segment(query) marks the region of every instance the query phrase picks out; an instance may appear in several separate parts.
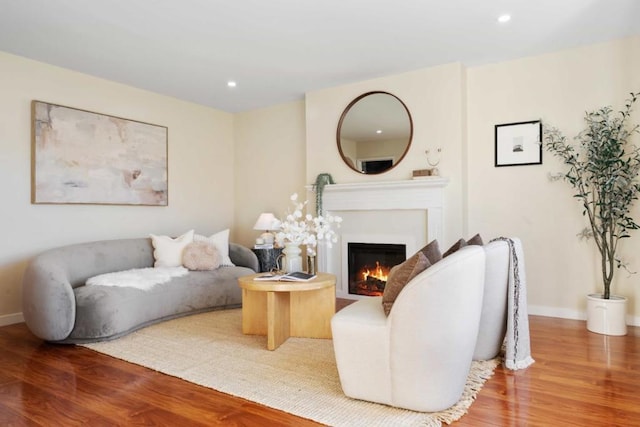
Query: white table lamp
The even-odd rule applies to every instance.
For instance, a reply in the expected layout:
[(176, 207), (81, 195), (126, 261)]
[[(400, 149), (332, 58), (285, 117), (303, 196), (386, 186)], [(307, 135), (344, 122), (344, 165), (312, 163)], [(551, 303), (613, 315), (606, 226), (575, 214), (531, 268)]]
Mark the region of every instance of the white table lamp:
[(260, 235), (260, 239), (262, 239), (263, 243), (270, 244), (274, 244), (275, 235), (269, 230), (274, 230), (278, 229), (278, 221), (273, 213), (261, 213), (255, 224), (253, 228), (255, 230), (261, 230), (266, 231)]

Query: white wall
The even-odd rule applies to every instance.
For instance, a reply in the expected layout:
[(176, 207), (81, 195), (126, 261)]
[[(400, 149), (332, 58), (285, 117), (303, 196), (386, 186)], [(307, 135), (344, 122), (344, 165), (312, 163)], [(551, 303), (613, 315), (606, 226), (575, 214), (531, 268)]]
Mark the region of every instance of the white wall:
[[(357, 159), (363, 159), (387, 157), (393, 158), (395, 162), (400, 159), (406, 146), (407, 140), (406, 138), (404, 139), (391, 139), (375, 141), (362, 141), (357, 143)], [(341, 142), (343, 146), (343, 153), (345, 152), (344, 148), (345, 142), (343, 139)], [(352, 141), (346, 141), (348, 146)]]
[[(177, 235), (191, 228), (206, 235), (233, 225), (234, 201), (234, 176), (233, 115), (226, 113), (0, 52), (0, 219), (2, 242), (0, 246), (0, 324), (19, 321), (21, 309), (21, 279), (28, 258), (46, 249), (72, 243), (96, 240), (146, 236), (150, 233)], [(169, 207), (49, 205), (34, 205), (30, 203), (31, 119), (30, 102), (34, 99), (155, 124), (168, 126), (169, 162)]]
[(252, 229), (260, 213), (271, 212), (279, 218), (284, 217), (290, 206), (290, 196), (297, 192), (301, 201), (306, 197), (305, 182), (305, 142), (304, 101), (298, 101), (238, 114), (234, 117), (235, 125), (235, 145), (236, 155), (235, 170), (236, 190), (235, 241), (250, 247), (261, 233)]
[[(545, 151), (542, 165), (494, 168), (494, 125), (498, 124), (541, 119), (544, 126), (555, 125), (571, 138), (584, 127), (583, 113), (609, 104), (619, 111), (631, 91), (640, 91), (640, 37), (628, 39), (550, 54), (467, 69), (468, 99), (468, 228), (488, 237), (502, 235), (520, 237), (524, 243), (527, 265), (528, 295), (532, 313), (581, 318), (586, 307), (585, 294), (601, 291), (601, 282), (594, 242), (580, 240), (575, 236), (586, 224), (579, 205), (571, 196), (572, 192), (568, 184), (563, 182), (550, 183), (546, 175), (564, 170), (560, 162)], [(640, 277), (620, 270), (613, 288), (614, 292), (629, 297), (629, 313), (637, 324), (640, 317)], [(631, 263), (632, 269), (640, 272), (640, 232), (636, 231), (620, 250), (620, 255)], [(636, 105), (634, 123), (640, 123), (640, 105)], [(640, 202), (635, 210), (635, 218), (639, 222)], [(635, 141), (640, 145), (637, 134)]]
[[(466, 137), (464, 119), (465, 110), (463, 102), (465, 97), (464, 68), (459, 63), (442, 66), (306, 93), (306, 176), (307, 182), (313, 183), (319, 173), (330, 173), (337, 183), (404, 180), (411, 179), (413, 170), (428, 167), (424, 150), (442, 147), (441, 175), (451, 179), (446, 191), (446, 202), (445, 245), (457, 240), (463, 233), (463, 208), (465, 187), (462, 155)], [(385, 91), (394, 94), (404, 102), (412, 116), (414, 127), (413, 141), (407, 155), (399, 165), (386, 173), (375, 175), (363, 175), (349, 168), (340, 158), (336, 138), (336, 130), (341, 114), (350, 102), (358, 96), (369, 91)]]

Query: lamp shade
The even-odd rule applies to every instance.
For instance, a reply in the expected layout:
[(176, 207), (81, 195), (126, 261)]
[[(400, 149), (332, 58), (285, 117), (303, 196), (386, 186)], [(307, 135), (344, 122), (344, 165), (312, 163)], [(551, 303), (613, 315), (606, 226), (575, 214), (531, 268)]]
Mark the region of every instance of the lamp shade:
[(276, 217), (275, 217), (273, 213), (261, 213), (255, 224), (253, 228), (255, 230), (274, 230), (278, 228), (278, 221)]

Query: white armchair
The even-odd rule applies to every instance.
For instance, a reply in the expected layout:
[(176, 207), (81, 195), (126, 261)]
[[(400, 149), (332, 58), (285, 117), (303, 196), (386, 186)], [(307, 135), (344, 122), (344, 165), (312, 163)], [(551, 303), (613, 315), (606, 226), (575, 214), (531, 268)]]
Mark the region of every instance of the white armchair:
[(418, 411), (430, 412), (444, 410), (456, 403), (462, 394), (475, 350), (481, 316), (485, 277), (485, 251), (480, 246), (468, 246), (447, 257), (413, 278), (398, 296), (388, 317), (384, 313), (380, 297), (363, 299), (340, 310), (331, 320), (336, 360), (343, 392), (350, 397)]

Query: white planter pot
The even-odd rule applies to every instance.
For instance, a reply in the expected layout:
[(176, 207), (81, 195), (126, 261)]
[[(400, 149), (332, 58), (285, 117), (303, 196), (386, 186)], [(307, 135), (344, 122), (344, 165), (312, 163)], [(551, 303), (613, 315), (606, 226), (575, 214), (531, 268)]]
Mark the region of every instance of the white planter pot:
[(625, 297), (611, 295), (609, 300), (602, 298), (602, 294), (589, 294), (587, 297), (587, 329), (593, 332), (606, 335), (621, 336), (627, 334), (626, 321), (626, 312), (627, 298)]

